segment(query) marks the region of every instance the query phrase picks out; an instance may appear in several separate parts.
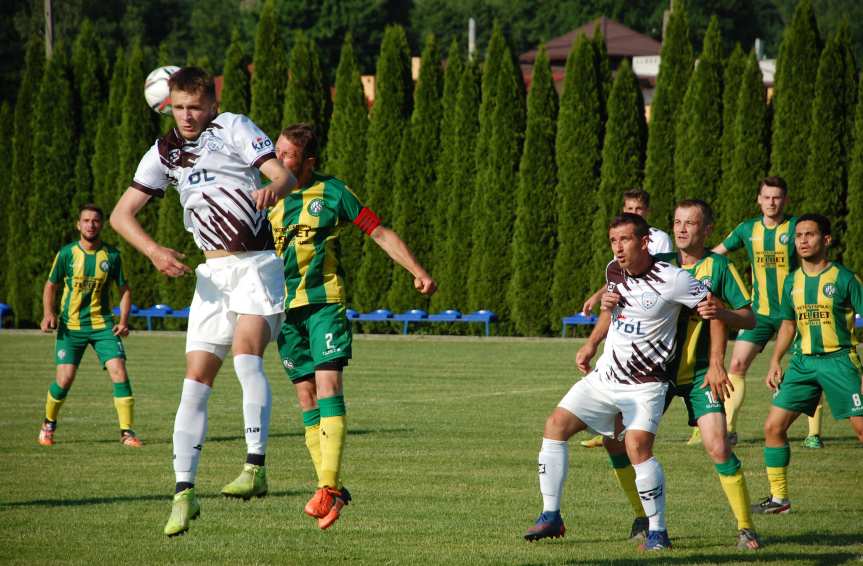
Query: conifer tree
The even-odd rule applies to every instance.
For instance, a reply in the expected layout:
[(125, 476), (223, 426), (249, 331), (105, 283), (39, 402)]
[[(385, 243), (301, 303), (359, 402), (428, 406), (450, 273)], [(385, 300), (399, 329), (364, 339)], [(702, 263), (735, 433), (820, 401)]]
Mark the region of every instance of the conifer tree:
[(474, 225), (471, 266), (479, 264), (480, 271), (473, 285), (468, 287), (470, 309), (487, 309), (496, 313), (500, 319), (499, 329), (503, 332), (511, 332), (510, 308), (506, 292), (512, 272), (512, 238), (515, 213), (512, 203), (513, 184), (516, 180), (523, 142), (525, 127), (525, 90), (521, 71), (511, 53), (507, 46), (502, 57), (492, 124), (492, 135), (489, 147), (490, 157), (486, 171), (478, 171), (477, 191), (482, 191), (482, 214)]
[(759, 65), (753, 51), (748, 57), (741, 81), (737, 102), (737, 115), (734, 126), (735, 130), (734, 155), (731, 167), (731, 180), (723, 189), (728, 189), (718, 200), (720, 204), (719, 208), (726, 219), (742, 219), (754, 214), (755, 195), (760, 179), (766, 175), (769, 157), (767, 147), (769, 133), (767, 126), (767, 109), (762, 76)]
[[(154, 141), (158, 133), (158, 116), (150, 110), (145, 100), (142, 86), (150, 69), (140, 44), (136, 42), (130, 50), (126, 72), (126, 82), (122, 107), (122, 116), (116, 140), (118, 144), (118, 167), (110, 202), (111, 206), (130, 185), (139, 161)], [(151, 305), (157, 302), (157, 283), (159, 275), (148, 259), (123, 240), (119, 243), (127, 276), (134, 287), (136, 303), (140, 305)], [(151, 202), (136, 217), (149, 234), (156, 234), (157, 224), (158, 203)]]
[(250, 87), (250, 78), (248, 70), (248, 62), (244, 52), (241, 38), (238, 29), (235, 28), (232, 33), (231, 42), (226, 54), (223, 73), (223, 84), (221, 94), (220, 111), (247, 115), (249, 111)]
[(304, 32), (298, 30), (294, 35), (294, 39), (289, 62), (289, 75), (285, 94), (282, 127), (301, 122), (312, 124), (318, 136), (320, 149), (326, 145), (327, 118), (330, 104), (329, 90), (325, 86), (317, 46)]
[(275, 0), (266, 0), (260, 15), (256, 31), (254, 59), (255, 70), (251, 82), (251, 118), (261, 129), (271, 137), (275, 137), (281, 129), (283, 108), (283, 96), (287, 82), (287, 61), (284, 44), (279, 28)]
[(558, 211), (557, 231), (558, 249), (554, 263), (549, 322), (555, 330), (560, 329), (562, 317), (578, 312), (585, 298), (591, 293), (591, 257), (597, 252), (584, 240), (596, 213), (600, 174), (603, 126), (600, 109), (604, 105), (600, 100), (602, 88), (598, 75), (592, 72), (594, 66), (590, 41), (579, 35), (567, 58), (564, 89), (561, 99), (556, 144), (556, 157), (558, 176), (556, 207)]
[(13, 119), (14, 127), (12, 150), (12, 162), (11, 189), (4, 218), (10, 219), (1, 224), (6, 266), (23, 264), (23, 269), (4, 269), (6, 301), (12, 308), (17, 326), (23, 321), (36, 322), (30, 318), (34, 298), (28, 263), (21, 258), (22, 250), (29, 249), (29, 196), (32, 192), (33, 142), (32, 120), (43, 74), (44, 58), (44, 47), (39, 36), (29, 37), (25, 58), (25, 66), (18, 89)]
[[(6, 100), (0, 106), (0, 155), (13, 156), (14, 121), (12, 108)], [(9, 199), (10, 195), (9, 191), (0, 191), (0, 218), (5, 219), (4, 226), (0, 227), (0, 237), (2, 241), (0, 245), (0, 256), (7, 266), (12, 264), (6, 262), (6, 252), (5, 248), (7, 235), (5, 226), (14, 221), (13, 213), (16, 207), (10, 207)], [(0, 178), (8, 180), (12, 178), (12, 159), (0, 159)], [(8, 296), (5, 276), (0, 276), (0, 301), (8, 301)]]
[(40, 320), (42, 313), (39, 288), (31, 282), (45, 280), (56, 252), (74, 235), (74, 211), (61, 203), (70, 203), (74, 189), (68, 181), (73, 172), (76, 154), (75, 115), (73, 111), (69, 61), (63, 45), (58, 43), (45, 67), (34, 109), (32, 123), (33, 147), (40, 150), (33, 153), (32, 186), (39, 189), (29, 193), (29, 213), (27, 219), (30, 282), (28, 291), (32, 297), (30, 320)]
[(656, 88), (651, 107), (651, 118), (648, 136), (644, 184), (651, 197), (652, 223), (663, 229), (669, 226), (673, 212), (674, 186), (674, 160), (676, 125), (693, 65), (693, 54), (686, 13), (679, 4), (670, 15), (662, 45), (660, 66)]
[(811, 0), (802, 0), (797, 4), (791, 23), (785, 28), (775, 71), (773, 104), (774, 108), (772, 140), (771, 173), (784, 178), (792, 195), (802, 189), (807, 167), (811, 121), (811, 105), (815, 96), (815, 86), (822, 45)]
[(81, 26), (72, 49), (73, 90), (75, 114), (79, 117), (77, 128), (78, 142), (75, 166), (75, 178), (72, 202), (72, 210), (76, 210), (83, 204), (93, 200), (93, 176), (91, 164), (99, 118), (105, 104), (106, 80), (106, 67), (93, 24), (86, 18)]
[(643, 98), (637, 79), (628, 61), (624, 61), (618, 69), (608, 101), (608, 116), (603, 145), (599, 192), (596, 200), (597, 208), (591, 231), (593, 256), (592, 282), (591, 289), (595, 289), (604, 283), (606, 266), (611, 256), (607, 233), (607, 225), (622, 207), (622, 191), (641, 185), (646, 138), (646, 128)]
[[(437, 158), (440, 152), (440, 132), (442, 112), (441, 100), (443, 75), (438, 47), (434, 35), (428, 34), (421, 56), (421, 66), (414, 94), (413, 112), (410, 123), (403, 137), (399, 156), (395, 169), (395, 184), (393, 196), (393, 225), (396, 231), (409, 246), (420, 263), (429, 268), (433, 244), (432, 219), (436, 204), (436, 174)], [(399, 312), (414, 307), (427, 309), (428, 298), (417, 294), (413, 284), (413, 276), (403, 269), (393, 269), (392, 280), (386, 302), (389, 308)]]
[(606, 104), (613, 82), (610, 61), (608, 55), (606, 39), (603, 33), (599, 22), (597, 22), (591, 43), (594, 51), (595, 63), (595, 71), (597, 75), (597, 83), (600, 89), (599, 93), (601, 122), (604, 125), (607, 118), (607, 111)]
[(854, 144), (851, 156), (847, 196), (847, 231), (845, 235), (847, 243), (843, 257), (843, 262), (853, 271), (858, 274), (863, 273), (863, 221), (859, 220), (863, 218), (863, 104), (859, 103), (863, 98), (863, 80), (860, 80), (858, 86), (858, 103), (856, 107), (855, 118)]
[[(456, 161), (462, 157), (452, 152), (455, 147), (456, 109), (459, 82), (464, 69), (464, 63), (458, 42), (454, 39), (449, 48), (443, 82), (442, 114), (440, 130), (440, 153), (436, 166), (434, 209), (430, 214), (432, 241), (432, 252), (427, 268), (439, 278), (438, 268), (443, 266), (445, 260), (447, 231), (448, 225), (447, 210), (457, 188), (451, 182)], [(437, 307), (436, 293), (431, 299), (431, 306)], [(437, 279), (439, 287), (445, 283)]]
[[(100, 117), (96, 135), (92, 166), (94, 181), (93, 200), (109, 215), (118, 197), (116, 193), (116, 179), (119, 173), (118, 150), (118, 138), (120, 125), (122, 121), (123, 103), (125, 98), (127, 66), (125, 51), (119, 47), (115, 56), (107, 106)], [(103, 238), (113, 240), (114, 233), (106, 221), (103, 228)]]
[[(849, 100), (848, 91), (856, 89), (856, 79), (845, 71), (846, 57), (841, 34), (829, 40), (821, 53), (815, 88), (815, 99), (812, 104), (809, 150), (806, 173), (802, 189), (798, 198), (799, 212), (818, 212), (826, 215), (833, 224), (833, 253), (840, 257), (845, 214), (851, 135), (846, 117), (854, 114), (854, 106), (848, 107)], [(848, 84), (849, 77), (852, 83)]]
[(528, 336), (547, 334), (550, 327), (548, 314), (551, 304), (547, 278), (539, 276), (554, 264), (557, 242), (555, 237), (557, 218), (555, 143), (558, 112), (558, 96), (554, 87), (547, 51), (542, 44), (535, 61), (531, 86), (527, 101), (527, 120), (523, 153), (520, 161), (516, 199), (516, 216), (513, 234), (512, 257), (512, 277), (509, 287), (509, 302), (517, 331)]
[[(747, 58), (740, 45), (736, 44), (726, 63), (723, 78), (723, 86), (722, 105), (723, 119), (721, 142), (721, 180), (716, 193), (722, 195), (730, 194), (733, 185), (732, 166), (734, 158), (735, 125), (737, 114), (737, 101), (740, 89), (741, 80), (746, 66)], [(737, 224), (741, 219), (738, 212), (727, 218), (721, 207), (716, 206), (714, 211), (716, 215), (716, 222), (713, 236), (720, 242)]]
[[(325, 150), (325, 170), (341, 179), (363, 200), (365, 193), (364, 186), (365, 164), (367, 148), (366, 139), (369, 121), (368, 116), (368, 107), (361, 80), (356, 56), (353, 48), (351, 35), (347, 33), (342, 46), (339, 63), (336, 74), (335, 97), (329, 133), (329, 142)], [(358, 230), (345, 230), (340, 237), (342, 249), (341, 262), (345, 274), (347, 304), (352, 304), (355, 282), (361, 261), (364, 235)]]
[[(385, 32), (377, 65), (374, 105), (371, 110), (368, 141), (365, 183), (366, 205), (386, 223), (391, 222), (393, 213), (392, 196), (395, 188), (393, 166), (398, 157), (402, 135), (410, 117), (412, 84), (409, 49), (404, 29), (399, 26), (388, 26)], [(363, 254), (354, 295), (354, 302), (361, 311), (382, 307), (391, 281), (392, 262), (369, 237), (363, 240)]]
[(713, 203), (721, 180), (722, 155), (721, 151), (722, 117), (722, 46), (718, 19), (714, 16), (711, 20), (705, 36), (703, 52), (689, 82), (681, 109), (681, 117), (677, 122), (674, 165), (675, 169), (675, 201), (696, 197)]
[(476, 162), (472, 157), (479, 128), (479, 111), (481, 99), (481, 79), (479, 66), (470, 60), (463, 69), (457, 93), (455, 115), (455, 137), (450, 141), (452, 147), (443, 147), (442, 151), (447, 155), (462, 157), (454, 160), (451, 175), (451, 183), (453, 188), (446, 213), (447, 224), (443, 264), (439, 266), (435, 275), (441, 282), (439, 289), (432, 298), (433, 310), (454, 309), (465, 311), (467, 307), (468, 272), (470, 256), (473, 218), (471, 206), (475, 184)]

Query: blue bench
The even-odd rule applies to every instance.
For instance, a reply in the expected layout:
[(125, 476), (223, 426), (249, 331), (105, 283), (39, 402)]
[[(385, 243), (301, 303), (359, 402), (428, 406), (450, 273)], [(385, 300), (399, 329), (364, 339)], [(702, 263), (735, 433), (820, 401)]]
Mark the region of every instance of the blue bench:
[(366, 313), (359, 313), (352, 309), (346, 309), (346, 315), (349, 321), (372, 322), (402, 322), (402, 334), (408, 334), (410, 323), (475, 323), (484, 324), (486, 337), (490, 335), (490, 324), (498, 319), (494, 312), (486, 310), (481, 310), (463, 315), (459, 310), (450, 309), (434, 314), (429, 314), (425, 311), (420, 309), (412, 309), (402, 313), (394, 314), (386, 309), (379, 309)]
[[(188, 319), (189, 315), (189, 306), (182, 309), (175, 310), (167, 304), (158, 304), (148, 308), (142, 309), (133, 304), (130, 310), (130, 317), (144, 317), (147, 321), (147, 330), (152, 332), (153, 322), (153, 318), (169, 318)], [(120, 312), (120, 307), (114, 307), (113, 310), (114, 315), (119, 316)]]
[(13, 314), (13, 310), (9, 305), (4, 303), (0, 303), (0, 329), (4, 328), (3, 327), (3, 322), (4, 318)]
[(569, 326), (588, 325), (595, 325), (598, 317), (594, 315), (587, 316), (581, 313), (573, 315), (562, 318), (562, 330), (561, 337), (565, 337)]

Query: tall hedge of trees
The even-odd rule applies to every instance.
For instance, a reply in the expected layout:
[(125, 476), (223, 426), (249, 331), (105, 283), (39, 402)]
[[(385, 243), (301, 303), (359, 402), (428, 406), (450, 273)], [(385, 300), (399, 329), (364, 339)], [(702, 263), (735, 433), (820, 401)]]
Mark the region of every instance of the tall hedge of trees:
[(329, 89), (325, 86), (317, 46), (304, 32), (298, 30), (294, 35), (290, 57), (288, 79), (284, 97), (284, 108), (282, 120), (282, 127), (301, 122), (312, 124), (319, 139), (319, 146), (322, 150), (326, 144), (327, 120), (331, 112)]
[(863, 273), (863, 222), (858, 221), (863, 217), (863, 143), (859, 142), (863, 139), (863, 104), (859, 103), (863, 98), (863, 79), (858, 83), (858, 103), (855, 112), (854, 144), (850, 160), (850, 166), (847, 195), (848, 218), (846, 237), (847, 243), (843, 259), (844, 263), (857, 274)]
[(250, 78), (247, 66), (248, 62), (243, 49), (239, 31), (235, 28), (232, 32), (232, 36), (223, 67), (223, 83), (220, 104), (220, 111), (241, 114), (248, 114), (250, 101)]
[(283, 105), (282, 100), (287, 82), (287, 61), (282, 36), (278, 25), (275, 0), (267, 0), (264, 4), (256, 30), (254, 55), (255, 69), (251, 82), (251, 118), (268, 136), (274, 136), (279, 132), (282, 121)]

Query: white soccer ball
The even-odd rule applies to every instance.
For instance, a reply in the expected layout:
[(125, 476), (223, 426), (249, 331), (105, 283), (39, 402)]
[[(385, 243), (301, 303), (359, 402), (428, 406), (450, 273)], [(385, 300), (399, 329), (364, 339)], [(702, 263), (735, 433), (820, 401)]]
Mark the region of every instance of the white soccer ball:
[(152, 71), (147, 77), (145, 82), (144, 93), (147, 102), (151, 109), (159, 113), (170, 114), (171, 110), (170, 92), (168, 82), (171, 75), (180, 69), (180, 67), (174, 66), (162, 66)]

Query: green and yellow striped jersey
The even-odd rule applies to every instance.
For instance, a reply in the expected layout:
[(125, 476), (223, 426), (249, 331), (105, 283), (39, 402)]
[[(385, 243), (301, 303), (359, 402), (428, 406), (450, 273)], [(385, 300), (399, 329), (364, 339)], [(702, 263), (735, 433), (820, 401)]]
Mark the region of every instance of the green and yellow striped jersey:
[(341, 181), (333, 177), (315, 173), (308, 186), (292, 192), (270, 209), (269, 218), (273, 228), (276, 252), (284, 260), (286, 287), (286, 308), (290, 309), (312, 304), (345, 302), (344, 279), (339, 256), (338, 236), (343, 226), (355, 221), (364, 208), (357, 196)]
[(113, 317), (110, 305), (110, 282), (114, 280), (120, 288), (128, 284), (123, 270), (119, 251), (112, 246), (102, 243), (96, 251), (85, 251), (77, 241), (68, 244), (61, 249), (56, 256), (48, 278), (51, 283), (58, 285), (62, 282), (64, 288), (61, 300), (60, 322), (71, 330), (103, 329), (113, 327)]
[(745, 246), (752, 267), (753, 309), (757, 315), (776, 316), (781, 306), (785, 277), (797, 267), (797, 262), (794, 244), (794, 233), (797, 217), (788, 217), (778, 226), (771, 228), (766, 227), (761, 216), (741, 222), (722, 243), (729, 252)]
[[(737, 270), (726, 257), (710, 252), (693, 265), (681, 265), (676, 252), (657, 254), (656, 260), (668, 262), (685, 270), (711, 290), (713, 294), (731, 308), (735, 310), (749, 305), (751, 301), (745, 285)], [(678, 321), (677, 343), (679, 344), (679, 353), (676, 364), (671, 373), (678, 385), (686, 385), (693, 382), (696, 376), (703, 376), (708, 370), (710, 349), (709, 338), (709, 325), (692, 310), (687, 317), (682, 311)]]
[(854, 313), (863, 313), (863, 283), (861, 279), (844, 266), (836, 262), (832, 262), (818, 274), (808, 275), (801, 267), (787, 276), (784, 284), (785, 294), (781, 312), (781, 318), (795, 321), (797, 329), (794, 349), (805, 355), (830, 353), (856, 346), (857, 341), (854, 335)]

